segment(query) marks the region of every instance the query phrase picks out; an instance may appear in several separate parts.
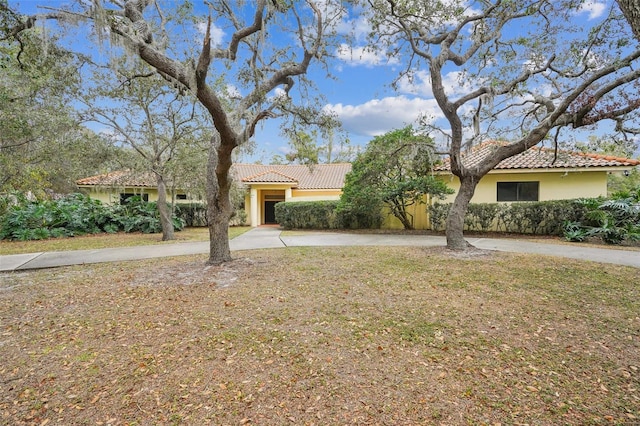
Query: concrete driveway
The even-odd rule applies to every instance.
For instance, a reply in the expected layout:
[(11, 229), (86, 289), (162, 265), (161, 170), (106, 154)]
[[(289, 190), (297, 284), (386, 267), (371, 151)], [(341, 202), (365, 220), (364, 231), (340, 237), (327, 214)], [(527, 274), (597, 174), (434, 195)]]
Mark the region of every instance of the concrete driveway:
[[(281, 229), (274, 227), (260, 227), (254, 228), (230, 241), (231, 251), (308, 246), (412, 246), (416, 247), (445, 246), (445, 238), (440, 236), (330, 232), (299, 231), (282, 234)], [(48, 252), (0, 256), (0, 271), (14, 271), (93, 263), (110, 262), (208, 253), (209, 242), (189, 242), (181, 243), (93, 250), (84, 250)], [(485, 238), (467, 238), (470, 243), (482, 249), (520, 253), (528, 253), (571, 258), (640, 268), (640, 251), (598, 248), (573, 244), (569, 245), (513, 239)]]

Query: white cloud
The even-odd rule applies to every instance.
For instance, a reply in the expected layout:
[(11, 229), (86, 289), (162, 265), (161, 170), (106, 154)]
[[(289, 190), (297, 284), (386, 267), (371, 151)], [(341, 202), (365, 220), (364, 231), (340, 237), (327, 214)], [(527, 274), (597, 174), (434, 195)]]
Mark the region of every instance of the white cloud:
[(375, 136), (383, 134), (390, 130), (403, 127), (416, 121), (420, 116), (425, 115), (436, 119), (443, 116), (434, 99), (410, 98), (403, 96), (397, 97), (388, 97), (381, 99), (374, 99), (359, 105), (329, 104), (324, 108), (335, 113), (347, 131), (366, 136)]
[(237, 86), (231, 84), (227, 84), (225, 89), (222, 95), (230, 99), (240, 99), (242, 98), (242, 94), (240, 90)]
[(402, 93), (424, 96), (433, 97), (433, 93), (431, 87), (430, 77), (428, 71), (420, 70), (415, 72), (411, 78), (404, 76), (398, 81), (398, 90)]
[(273, 94), (269, 96), (268, 97), (269, 102), (271, 102), (275, 101), (280, 98), (286, 99), (287, 95), (286, 91), (281, 87), (276, 87), (271, 93)]
[(589, 0), (584, 2), (578, 10), (576, 14), (588, 13), (588, 19), (590, 20), (595, 19), (601, 16), (605, 11), (607, 7), (606, 3), (601, 1), (593, 0)]
[[(398, 81), (398, 90), (402, 93), (417, 95), (432, 98), (433, 94), (430, 76), (428, 72), (423, 70), (416, 71), (410, 80), (406, 75)], [(443, 86), (445, 91), (449, 97), (458, 96), (472, 91), (473, 87), (469, 79), (464, 79), (463, 72), (455, 71), (447, 73), (443, 77)]]
[(394, 65), (399, 63), (398, 57), (388, 57), (384, 52), (377, 50), (373, 50), (363, 46), (357, 47), (352, 47), (344, 43), (336, 49), (336, 56), (343, 61), (352, 66), (357, 66), (362, 65), (370, 68), (371, 67), (382, 65)]
[[(215, 23), (212, 23), (210, 33), (212, 46), (216, 47), (220, 45), (225, 35), (224, 30), (216, 26)], [(206, 34), (207, 24), (205, 21), (200, 23), (196, 24), (196, 28), (202, 35)]]
[(349, 34), (359, 41), (364, 41), (371, 31), (371, 26), (367, 19), (367, 16), (363, 13), (358, 13), (354, 19), (344, 19), (339, 22), (336, 28), (340, 34)]

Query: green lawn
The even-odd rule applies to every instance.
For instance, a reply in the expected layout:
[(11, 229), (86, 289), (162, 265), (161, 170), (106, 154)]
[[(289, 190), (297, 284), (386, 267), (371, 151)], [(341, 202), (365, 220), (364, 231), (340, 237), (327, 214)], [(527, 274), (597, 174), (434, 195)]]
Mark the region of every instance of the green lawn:
[(206, 266), (204, 255), (69, 267), (3, 274), (0, 284), (0, 424), (92, 424), (131, 425), (164, 424), (438, 425), (479, 424), (583, 425), (636, 424), (640, 419), (640, 269), (543, 256), (488, 252), (453, 254), (439, 248), (381, 247), (310, 247), (235, 252), (236, 261), (220, 266)]

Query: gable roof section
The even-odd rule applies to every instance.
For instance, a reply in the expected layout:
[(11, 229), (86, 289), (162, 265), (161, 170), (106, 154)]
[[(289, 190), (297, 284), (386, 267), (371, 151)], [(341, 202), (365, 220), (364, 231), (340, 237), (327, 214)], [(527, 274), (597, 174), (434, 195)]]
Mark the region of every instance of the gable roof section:
[(94, 186), (117, 187), (157, 187), (157, 182), (153, 174), (149, 173), (143, 173), (126, 170), (120, 170), (76, 180), (76, 184), (80, 186)]
[[(526, 151), (504, 160), (494, 167), (494, 170), (543, 169), (566, 169), (600, 167), (600, 168), (623, 167), (628, 168), (640, 165), (640, 160), (630, 159), (596, 154), (580, 153), (559, 150), (554, 162), (555, 153), (553, 149), (535, 146)], [(478, 163), (484, 158), (494, 152), (500, 142), (490, 141), (481, 144), (462, 154), (463, 162), (467, 167), (471, 167)], [(450, 171), (450, 159), (446, 158), (443, 163), (435, 167), (435, 171)]]
[(288, 183), (297, 185), (298, 181), (294, 178), (286, 175), (278, 171), (270, 170), (258, 174), (253, 176), (249, 176), (242, 179), (242, 182), (247, 183)]
[(232, 167), (232, 172), (237, 180), (246, 184), (265, 183), (283, 183), (296, 185), (298, 189), (340, 189), (344, 186), (345, 176), (351, 169), (351, 163), (335, 163), (331, 164), (318, 164), (309, 166), (305, 165), (271, 165), (249, 164), (234, 164)]

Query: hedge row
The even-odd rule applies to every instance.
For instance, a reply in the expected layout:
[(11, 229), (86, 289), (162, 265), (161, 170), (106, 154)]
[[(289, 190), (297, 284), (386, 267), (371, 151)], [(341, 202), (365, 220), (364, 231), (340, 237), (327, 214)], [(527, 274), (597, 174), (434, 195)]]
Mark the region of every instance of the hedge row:
[[(465, 219), (465, 229), (475, 231), (486, 231), (493, 230), (501, 232), (520, 233), (528, 233), (542, 235), (562, 235), (564, 231), (564, 223), (569, 222), (579, 222), (583, 220), (587, 211), (584, 203), (573, 200), (557, 200), (552, 201), (504, 204), (494, 203), (486, 203), (470, 204)], [(317, 201), (315, 202), (285, 202), (276, 204), (276, 221), (286, 229), (332, 229), (351, 228), (352, 221), (347, 212), (337, 210), (338, 201)], [(445, 223), (451, 204), (435, 203), (428, 207), (431, 225), (432, 230), (444, 230)]]
[(343, 228), (343, 221), (340, 214), (337, 213), (337, 206), (340, 201), (329, 201), (293, 202), (283, 202), (275, 204), (275, 215), (277, 223), (286, 229), (338, 229)]
[[(576, 200), (555, 200), (551, 201), (504, 204), (500, 203), (484, 203), (470, 204), (465, 217), (465, 230), (478, 231), (492, 231), (527, 234), (548, 235), (563, 235), (565, 222), (581, 222), (587, 213), (586, 203)], [(435, 230), (444, 230), (446, 218), (451, 204), (435, 203), (428, 207), (431, 227)]]

